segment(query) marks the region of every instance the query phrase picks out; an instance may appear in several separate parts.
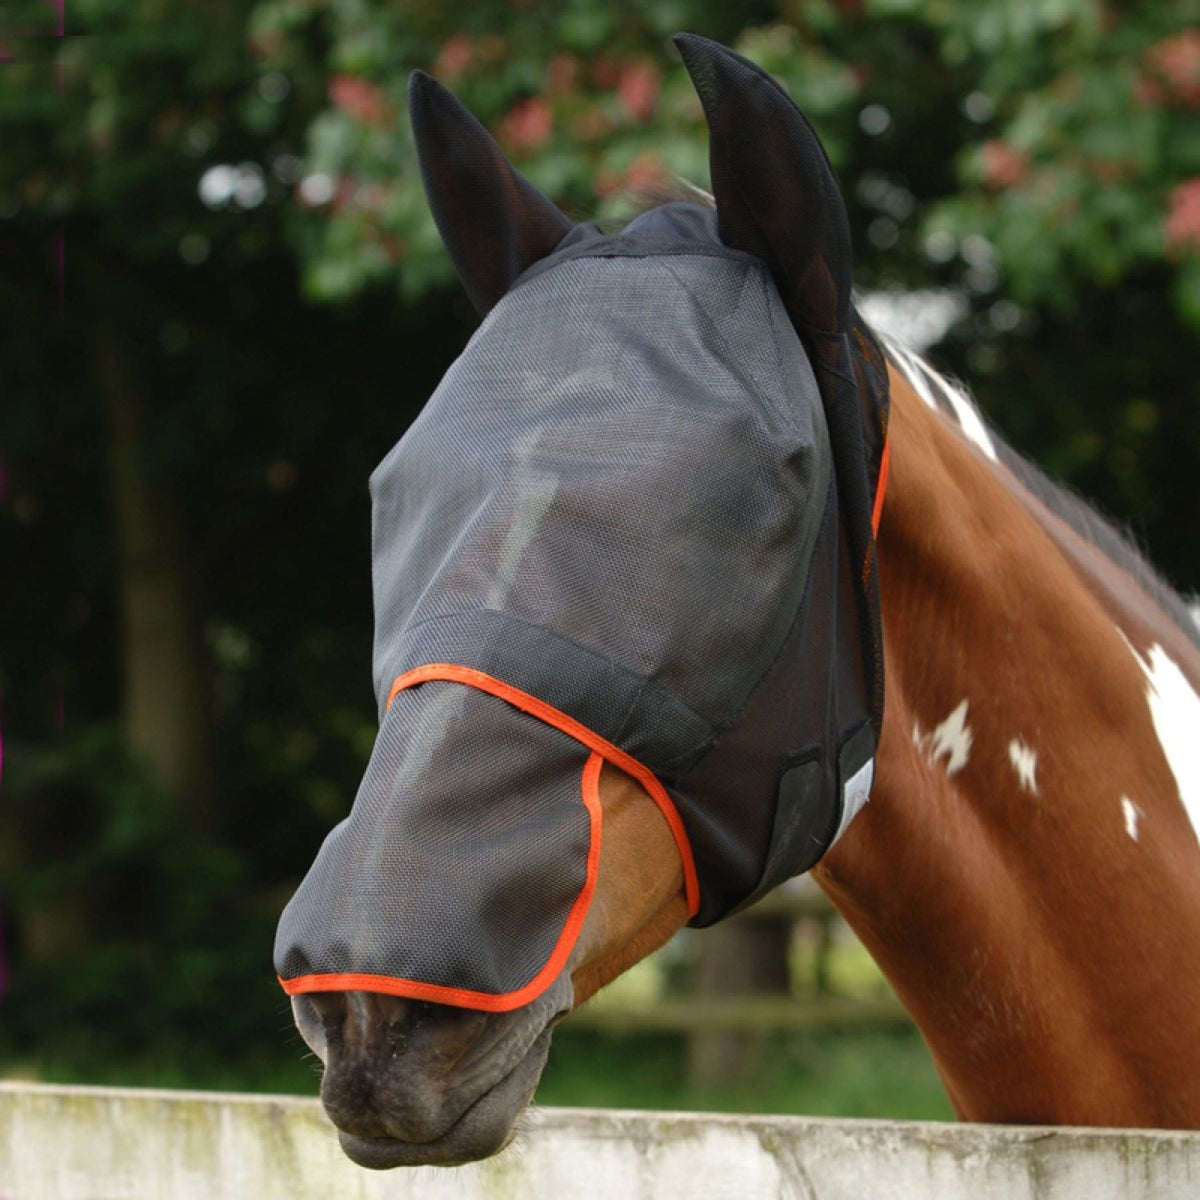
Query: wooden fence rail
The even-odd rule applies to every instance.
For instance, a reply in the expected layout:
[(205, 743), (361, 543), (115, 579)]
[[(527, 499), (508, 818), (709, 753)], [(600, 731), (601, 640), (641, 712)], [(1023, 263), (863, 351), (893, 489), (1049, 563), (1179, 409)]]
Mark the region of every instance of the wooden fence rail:
[(653, 1200), (682, 1196), (695, 1200), (1189, 1200), (1200, 1195), (1200, 1134), (1110, 1131), (549, 1109), (535, 1113), (519, 1143), (490, 1162), (457, 1169), (368, 1172), (345, 1160), (316, 1101), (302, 1098), (0, 1084), (0, 1197), (7, 1200), (450, 1200)]
[(912, 1020), (893, 995), (857, 997), (832, 994), (827, 986), (828, 957), (833, 944), (828, 930), (842, 920), (825, 895), (814, 886), (780, 887), (731, 919), (735, 922), (767, 920), (810, 921), (824, 929), (814, 964), (817, 980), (816, 995), (804, 997), (757, 993), (663, 995), (651, 1001), (609, 1002), (604, 994), (572, 1013), (565, 1028), (623, 1035), (638, 1033), (673, 1033), (685, 1035), (787, 1033), (812, 1030), (847, 1031), (912, 1028)]

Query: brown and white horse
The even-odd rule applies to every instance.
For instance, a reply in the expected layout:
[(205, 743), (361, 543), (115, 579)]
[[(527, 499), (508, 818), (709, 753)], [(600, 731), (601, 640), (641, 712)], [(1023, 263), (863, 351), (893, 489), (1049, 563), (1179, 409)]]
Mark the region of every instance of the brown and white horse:
[[(892, 349), (891, 479), (879, 536), (888, 690), (872, 800), (813, 873), (876, 959), (922, 1030), (958, 1115), (980, 1121), (1200, 1128), (1200, 649), (1183, 605), (1139, 567), (1130, 548), (1107, 554), (1097, 543), (1113, 539), (1073, 498), (1015, 473), (1012, 453), (989, 431), (967, 398), (910, 354)], [(562, 987), (510, 1015), (474, 1013), (363, 992), (295, 997), (297, 1024), (327, 1065), (322, 1097), (355, 1157), (369, 1166), (462, 1160), (500, 1148), (537, 1083), (558, 1004), (580, 1002), (668, 939), (687, 919), (680, 864), (671, 832), (639, 784), (606, 764), (600, 783), (605, 832), (596, 895)]]
[[(892, 347), (889, 482), (877, 540), (887, 682), (886, 703), (871, 800), (813, 873), (879, 963), (926, 1038), (957, 1113), (969, 1120), (1200, 1128), (1200, 636), (1186, 607), (1115, 533), (1078, 501), (1051, 485), (990, 432), (966, 396), (905, 350)], [(599, 784), (604, 830), (598, 879), (588, 916), (567, 966), (540, 998), (510, 1013), (492, 1014), (358, 991), (293, 996), (296, 1024), (326, 1065), (321, 1094), (349, 1155), (367, 1166), (455, 1162), (486, 1156), (506, 1144), (541, 1075), (554, 1022), (670, 937), (688, 918), (677, 845), (658, 807), (634, 780), (606, 763)]]
[(1200, 744), (1200, 650), (1187, 611), (1112, 533), (1074, 499), (1046, 485), (989, 433), (965, 398), (911, 357), (893, 352), (893, 473), (879, 539), (888, 683), (887, 711), (872, 803), (814, 874), (877, 960), (922, 1030), (958, 1115), (971, 1120), (1180, 1127), (1200, 1127)]

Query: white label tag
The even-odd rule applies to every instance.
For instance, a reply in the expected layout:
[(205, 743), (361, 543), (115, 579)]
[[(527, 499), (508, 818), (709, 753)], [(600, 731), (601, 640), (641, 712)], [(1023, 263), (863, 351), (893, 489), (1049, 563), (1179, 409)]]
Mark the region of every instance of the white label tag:
[(840, 823), (831, 845), (836, 843), (850, 823), (866, 804), (870, 797), (870, 792), (873, 781), (874, 759), (869, 759), (843, 786), (843, 810)]

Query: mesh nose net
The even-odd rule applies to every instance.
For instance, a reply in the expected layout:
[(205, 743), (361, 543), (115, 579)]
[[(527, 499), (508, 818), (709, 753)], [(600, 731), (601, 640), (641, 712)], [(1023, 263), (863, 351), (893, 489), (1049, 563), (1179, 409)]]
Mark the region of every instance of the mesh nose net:
[[(724, 241), (715, 211), (677, 202), (648, 212), (614, 236), (590, 226), (571, 227), (500, 287), (486, 319), (413, 424), (373, 474), (374, 681), (382, 723), (352, 813), (331, 833), (279, 923), (275, 968), (288, 992), (356, 987), (489, 1010), (516, 1008), (549, 987), (569, 957), (594, 889), (603, 827), (597, 785), (604, 760), (635, 775), (667, 820), (679, 851), (693, 924), (707, 924), (815, 863), (866, 796), (878, 729), (875, 652), (862, 602), (872, 565), (841, 515), (842, 475), (826, 409), (831, 388), (765, 260)], [(846, 329), (837, 345), (856, 414), (864, 387), (875, 399), (874, 421), (886, 416), (886, 378), (863, 329)], [(867, 493), (882, 467), (858, 436), (853, 453)], [(490, 290), (487, 277), (470, 288), (478, 300)]]
[[(290, 976), (305, 976), (333, 967), (338, 974), (386, 975), (411, 981), (410, 995), (474, 1006), (503, 990), (535, 996), (563, 964), (552, 952), (559, 938), (530, 938), (530, 917), (547, 910), (577, 930), (594, 884), (599, 844), (598, 757), (552, 726), (474, 688), (451, 682), (431, 681), (395, 695), (351, 814), (325, 841), (306, 884), (305, 902), (293, 913), (292, 944), (280, 969)], [(432, 930), (433, 937), (415, 939), (407, 931)], [(343, 980), (341, 987), (369, 986), (370, 981)]]

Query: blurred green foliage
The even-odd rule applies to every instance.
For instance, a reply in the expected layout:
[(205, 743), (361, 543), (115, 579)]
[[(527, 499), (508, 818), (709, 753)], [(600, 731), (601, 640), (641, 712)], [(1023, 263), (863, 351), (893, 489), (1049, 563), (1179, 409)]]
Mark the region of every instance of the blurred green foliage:
[[(219, 1021), (213, 1021), (213, 997), (237, 992), (248, 973), (260, 968), (254, 946), (270, 934), (274, 913), (241, 907), (247, 866), (230, 848), (194, 838), (162, 794), (132, 762), (112, 730), (97, 725), (58, 745), (14, 748), (7, 785), (17, 802), (9, 807), (0, 846), (7, 905), (28, 917), (21, 926), (26, 936), (4, 1003), (4, 1040), (10, 1053), (37, 1046), (53, 1030), (58, 1054), (86, 1052), (103, 1060), (160, 1046), (190, 1030), (203, 1029), (206, 1053), (235, 1054), (254, 1040), (271, 1011), (238, 1003)], [(251, 936), (230, 940), (228, 930), (237, 923)]]
[[(1171, 0), (1129, 9), (1092, 0), (990, 0), (966, 5), (913, 0), (868, 0), (861, 4), (808, 0), (783, 5), (686, 3), (490, 3), (459, 10), (436, 5), (366, 5), (350, 0), (318, 6), (287, 0), (266, 0), (255, 8), (252, 32), (266, 70), (296, 71), (317, 27), (330, 37), (328, 103), (309, 129), (307, 168), (329, 185), (310, 189), (322, 214), (303, 229), (306, 280), (315, 295), (340, 298), (382, 277), (414, 296), (446, 278), (447, 266), (415, 180), (413, 149), (404, 114), (404, 64), (432, 68), (486, 122), (534, 181), (572, 215), (609, 215), (626, 191), (677, 174), (703, 185), (708, 170), (701, 107), (665, 39), (681, 26), (726, 39), (774, 74), (817, 123), (834, 162), (855, 178), (874, 157), (890, 159), (910, 200), (866, 203), (907, 226), (915, 239), (983, 235), (995, 245), (1007, 292), (1020, 300), (1074, 310), (1086, 285), (1114, 286), (1139, 266), (1167, 261), (1174, 270), (1177, 308), (1186, 322), (1199, 326), (1196, 202), (1176, 189), (1200, 172), (1200, 30), (1184, 28), (1200, 15), (1194, 0)], [(862, 281), (912, 278), (868, 251)], [(876, 155), (861, 144), (870, 137), (886, 139), (900, 154)]]
[[(474, 324), (424, 205), (403, 104), (407, 71), (420, 66), (447, 81), (496, 133), (521, 169), (577, 219), (612, 218), (677, 174), (702, 186), (708, 173), (701, 111), (667, 38), (686, 27), (730, 43), (778, 76), (815, 121), (843, 181), (863, 288), (956, 288), (966, 310), (933, 357), (965, 378), (1013, 443), (1133, 525), (1177, 584), (1198, 587), (1200, 422), (1195, 364), (1200, 304), (1200, 0), (779, 0), (481, 0), (450, 6), (428, 0), (71, 0), (65, 40), (54, 39), (55, 6), (19, 0), (0, 24), (0, 324), (5, 370), (0, 419), (0, 556), (8, 585), (0, 648), (0, 709), (5, 749), (0, 841), (0, 917), (8, 944), (9, 988), (0, 1001), (0, 1059), (24, 1066), (193, 1082), (273, 1079), (304, 1071), (269, 964), (272, 920), (329, 826), (347, 810), (372, 736), (367, 475), (411, 419)], [(147, 408), (140, 470), (175, 499), (210, 672), (217, 795), (212, 822), (186, 830), (155, 779), (120, 743), (120, 583), (109, 484), (110, 423), (97, 389), (98, 330), (117, 350)], [(927, 1111), (900, 1098), (891, 1113)]]
[(823, 1116), (904, 1118), (918, 1120), (949, 1120), (954, 1118), (925, 1045), (915, 1030), (876, 1033), (812, 1032), (765, 1036), (746, 1062), (746, 1078), (716, 1089), (692, 1087), (687, 1081), (686, 1046), (680, 1037), (641, 1035), (611, 1037), (573, 1030), (568, 1022), (557, 1033), (538, 1093), (539, 1103), (598, 1106), (744, 1112), (777, 1112)]

